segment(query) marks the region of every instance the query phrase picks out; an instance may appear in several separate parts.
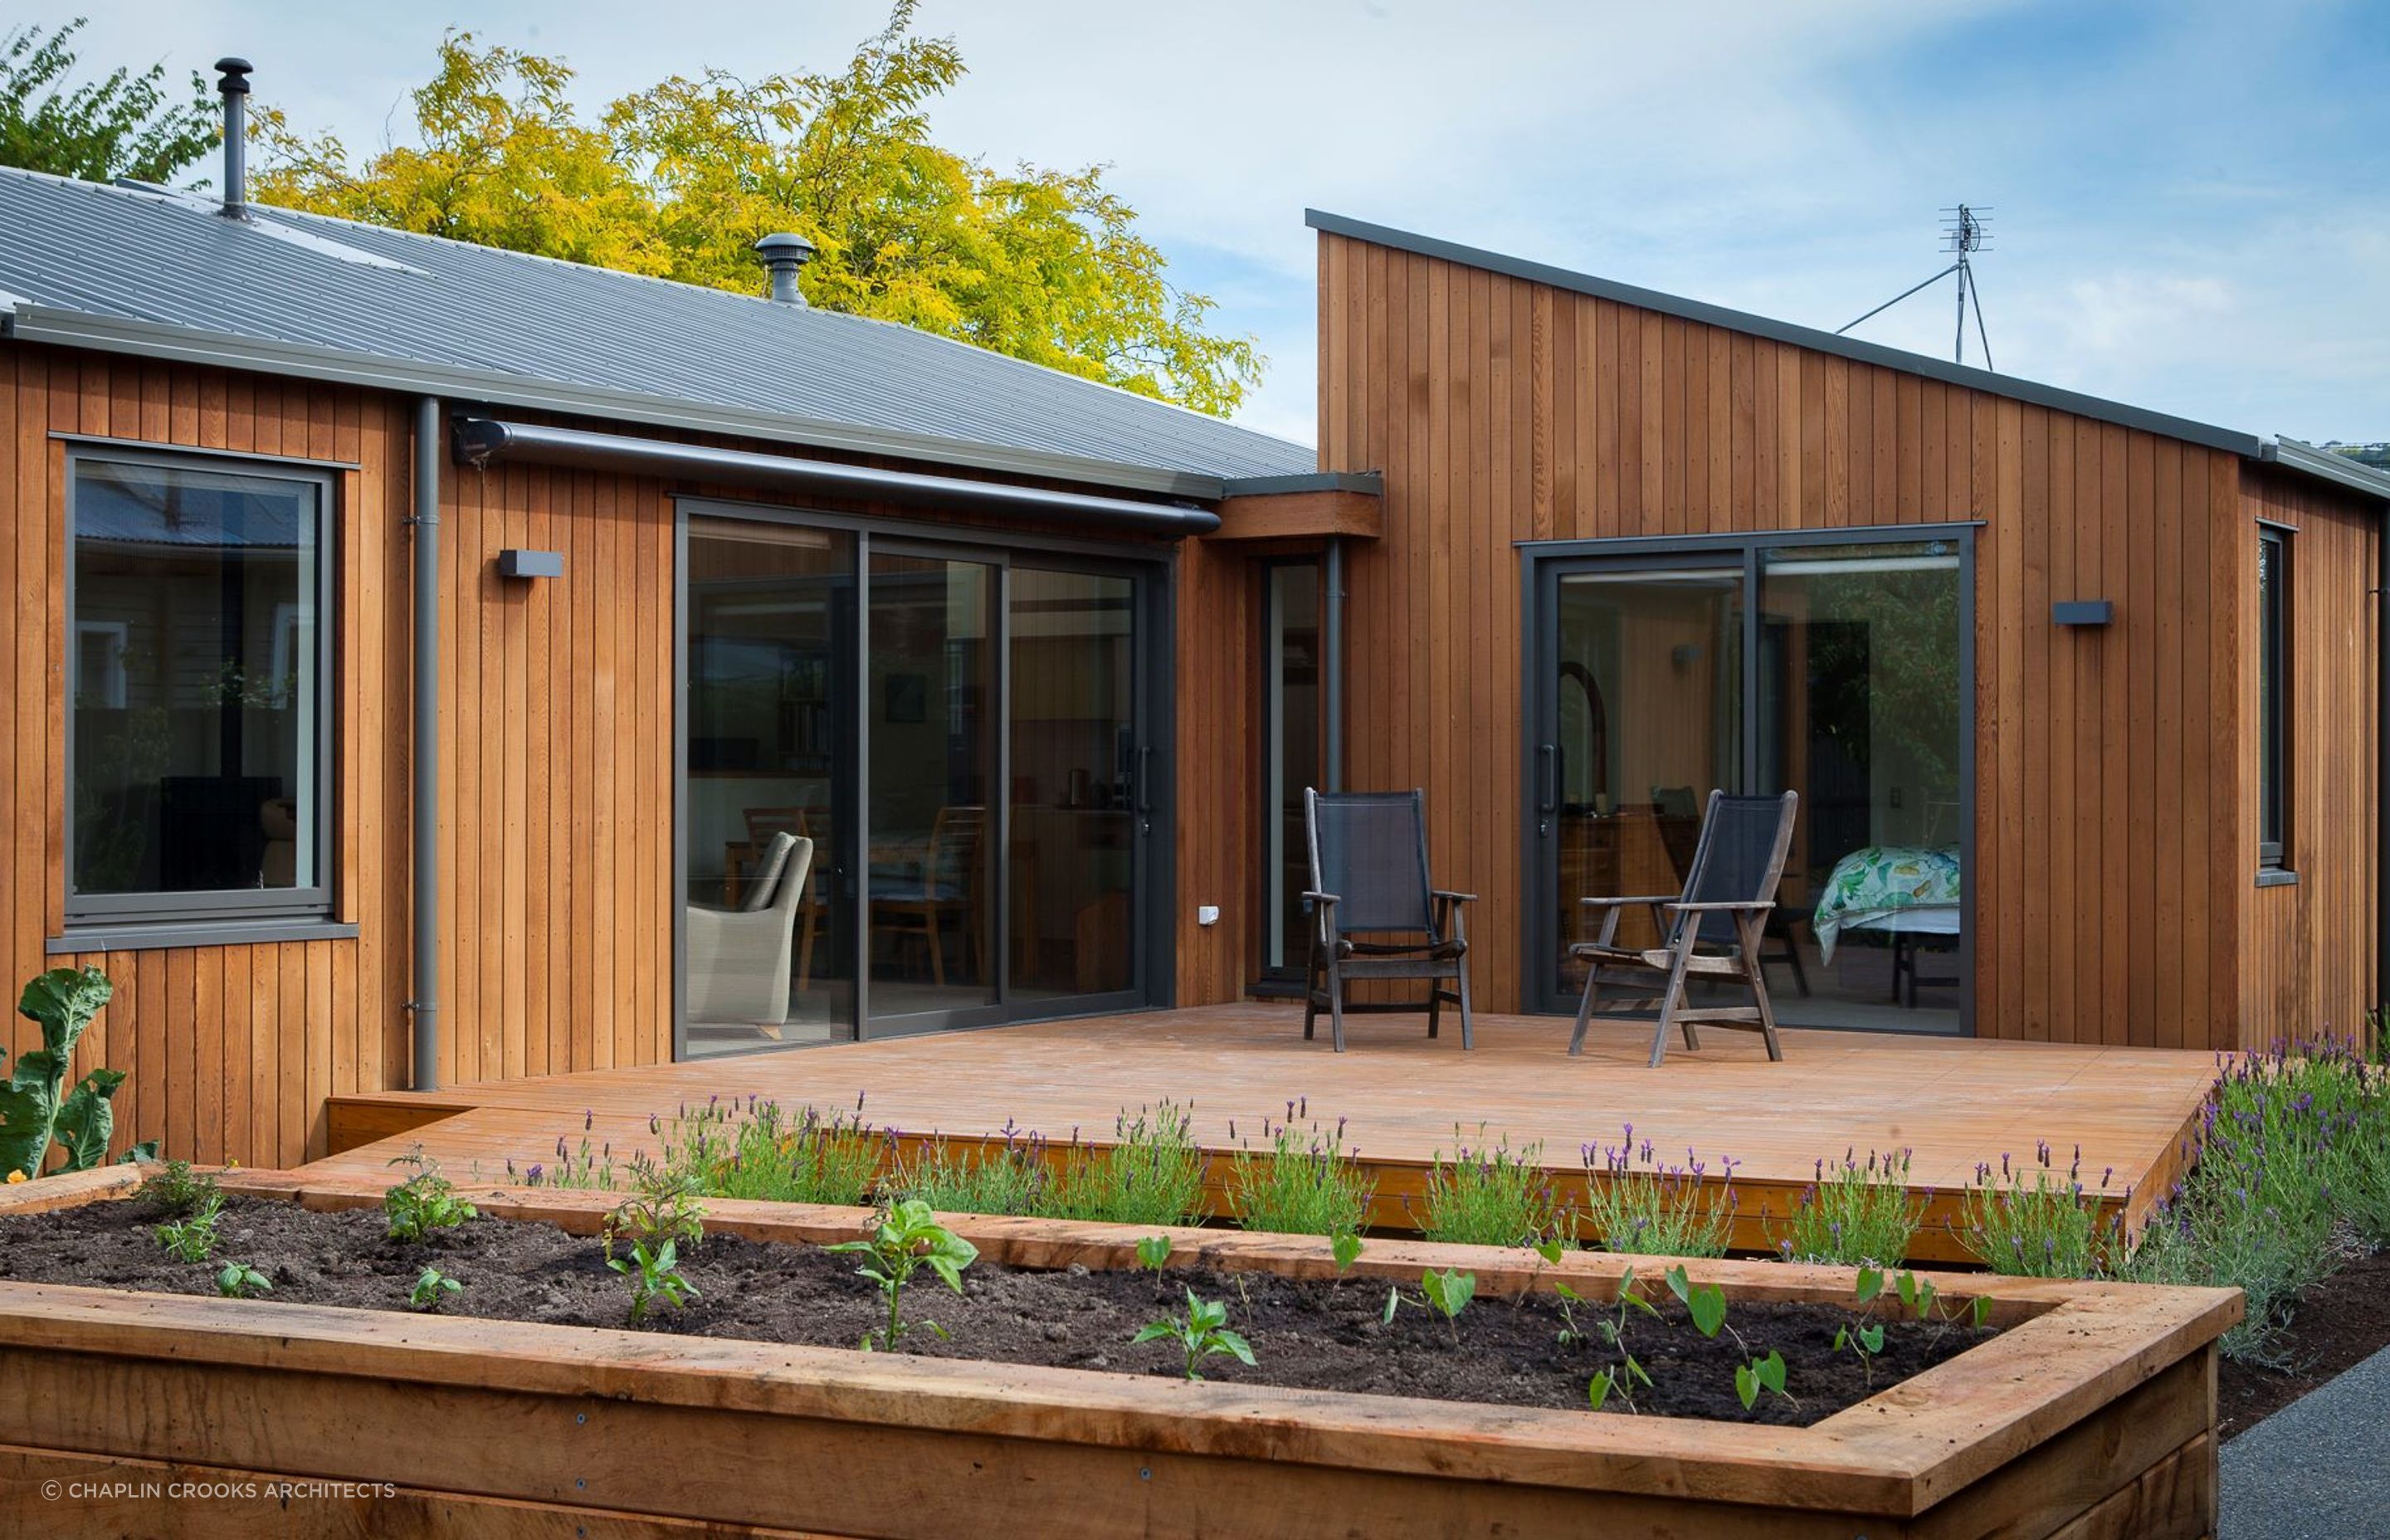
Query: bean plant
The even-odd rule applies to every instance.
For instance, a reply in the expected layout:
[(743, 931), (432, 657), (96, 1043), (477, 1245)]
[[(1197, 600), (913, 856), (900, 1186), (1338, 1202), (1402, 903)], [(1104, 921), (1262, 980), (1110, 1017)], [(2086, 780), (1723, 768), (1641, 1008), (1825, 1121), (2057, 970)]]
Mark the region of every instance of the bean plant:
[(1186, 1290), (1187, 1311), (1185, 1316), (1148, 1323), (1132, 1337), (1132, 1346), (1158, 1341), (1173, 1341), (1183, 1350), (1185, 1378), (1191, 1381), (1204, 1379), (1199, 1368), (1204, 1357), (1227, 1354), (1251, 1367), (1256, 1362), (1247, 1339), (1227, 1328), (1227, 1304), (1201, 1300), (1189, 1289)]
[[(1651, 1377), (1634, 1354), (1627, 1339), (1634, 1311), (1656, 1319), (1660, 1312), (1637, 1290), (1635, 1269), (1629, 1266), (1619, 1277), (1616, 1294), (1606, 1309), (1564, 1283), (1555, 1286), (1562, 1303), (1563, 1328), (1560, 1339), (1562, 1347), (1593, 1341), (1596, 1336), (1611, 1360), (1590, 1377), (1587, 1392), (1588, 1406), (1599, 1412), (1613, 1396), (1631, 1413), (1635, 1412), (1634, 1387), (1652, 1388)], [(1595, 1311), (1590, 1332), (1579, 1326), (1574, 1310), (1581, 1305)]]
[(223, 1297), (239, 1299), (272, 1290), (272, 1285), (265, 1276), (247, 1264), (230, 1261), (215, 1275), (215, 1285)]
[(409, 1291), (409, 1303), (415, 1308), (430, 1312), (437, 1312), (444, 1295), (453, 1295), (461, 1291), (463, 1285), (456, 1279), (446, 1275), (430, 1265), (424, 1265)]
[(1477, 1283), (1473, 1274), (1452, 1269), (1423, 1271), (1420, 1277), (1420, 1297), (1414, 1299), (1403, 1293), (1398, 1287), (1390, 1289), (1382, 1317), (1390, 1325), (1403, 1306), (1430, 1309), (1445, 1318), (1456, 1348), (1460, 1344), (1457, 1321), (1474, 1297)]
[[(829, 1245), (825, 1251), (857, 1254), (862, 1258), (857, 1270), (880, 1289), (887, 1303), (887, 1320), (876, 1332), (866, 1331), (860, 1345), (867, 1350), (893, 1351), (911, 1327), (902, 1315), (902, 1291), (916, 1271), (925, 1264), (957, 1295), (963, 1292), (962, 1274), (978, 1259), (975, 1246), (937, 1223), (929, 1205), (918, 1200), (906, 1200), (892, 1206), (877, 1220), (872, 1238)], [(948, 1334), (936, 1322), (920, 1323), (942, 1338)]]

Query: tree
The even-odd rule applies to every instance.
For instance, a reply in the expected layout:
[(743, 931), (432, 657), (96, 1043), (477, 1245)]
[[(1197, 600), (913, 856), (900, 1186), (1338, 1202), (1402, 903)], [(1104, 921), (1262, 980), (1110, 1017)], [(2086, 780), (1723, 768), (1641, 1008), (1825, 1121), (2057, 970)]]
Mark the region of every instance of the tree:
[(271, 109), (259, 113), (265, 164), (255, 181), (259, 200), (745, 292), (762, 292), (768, 281), (748, 248), (763, 234), (794, 230), (817, 248), (800, 282), (815, 306), (893, 321), (1158, 398), (1225, 415), (1258, 379), (1262, 361), (1252, 341), (1208, 331), (1212, 302), (1169, 284), (1166, 258), (1137, 232), (1135, 211), (1104, 186), (1102, 169), (994, 171), (931, 142), (925, 108), (965, 72), (954, 41), (912, 35), (913, 0), (899, 0), (889, 23), (838, 73), (777, 73), (750, 82), (719, 70), (670, 79), (612, 103), (595, 127), (574, 117), (566, 64), (452, 33), (442, 43), (439, 75), (414, 96), (421, 148), (388, 148), (353, 171), (337, 139), (301, 140)]
[(190, 97), (170, 102), (162, 63), (136, 75), (122, 66), (99, 81), (70, 88), (64, 83), (78, 62), (71, 38), (88, 20), (79, 17), (48, 32), (33, 26), (16, 27), (0, 39), (0, 163), (103, 183), (120, 176), (162, 183), (205, 156), (220, 142), (219, 116), (212, 94), (199, 74), (190, 76)]

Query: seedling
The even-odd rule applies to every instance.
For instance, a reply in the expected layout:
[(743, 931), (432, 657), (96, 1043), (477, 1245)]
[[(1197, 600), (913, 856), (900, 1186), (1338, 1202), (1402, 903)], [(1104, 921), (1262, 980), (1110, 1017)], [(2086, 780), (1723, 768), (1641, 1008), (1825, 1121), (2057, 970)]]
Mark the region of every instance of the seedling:
[(1170, 1238), (1165, 1235), (1154, 1235), (1137, 1242), (1136, 1251), (1138, 1265), (1143, 1268), (1159, 1274), (1165, 1266), (1173, 1249)]
[(1391, 1289), (1383, 1314), (1383, 1320), (1390, 1325), (1399, 1309), (1405, 1305), (1434, 1309), (1446, 1320), (1455, 1346), (1458, 1346), (1458, 1319), (1474, 1297), (1476, 1286), (1475, 1275), (1453, 1269), (1442, 1270), (1423, 1270), (1420, 1279), (1422, 1298), (1415, 1300), (1404, 1295), (1398, 1288)]
[(1337, 1271), (1341, 1274), (1347, 1271), (1364, 1251), (1364, 1244), (1359, 1236), (1347, 1230), (1333, 1236), (1330, 1240), (1331, 1255)]
[[(962, 1273), (978, 1259), (975, 1246), (936, 1223), (929, 1204), (915, 1199), (893, 1204), (877, 1225), (873, 1238), (840, 1243), (824, 1249), (832, 1252), (855, 1252), (863, 1258), (857, 1271), (879, 1286), (889, 1306), (886, 1325), (878, 1331), (880, 1350), (892, 1352), (909, 1328), (901, 1314), (901, 1291), (918, 1268), (925, 1264), (957, 1295), (962, 1293)], [(867, 1331), (860, 1344), (867, 1351), (874, 1347), (873, 1333)], [(932, 1320), (922, 1323), (942, 1338), (947, 1333)]]
[(1885, 1327), (1870, 1319), (1872, 1304), (1882, 1294), (1885, 1280), (1882, 1270), (1864, 1266), (1857, 1271), (1856, 1293), (1857, 1303), (1868, 1309), (1866, 1313), (1838, 1328), (1832, 1346), (1835, 1352), (1851, 1351), (1861, 1364), (1865, 1380), (1871, 1384), (1873, 1360), (1882, 1353), (1885, 1339)]
[(698, 1246), (703, 1238), (702, 1218), (704, 1211), (696, 1178), (643, 1161), (636, 1167), (636, 1191), (607, 1215), (602, 1231), (605, 1254), (611, 1261), (618, 1237), (647, 1243), (651, 1249), (665, 1241)]
[[(1627, 1345), (1627, 1329), (1632, 1311), (1657, 1318), (1658, 1310), (1636, 1291), (1634, 1271), (1630, 1266), (1620, 1275), (1615, 1300), (1608, 1312), (1594, 1318), (1594, 1331), (1618, 1361), (1597, 1371), (1588, 1382), (1588, 1401), (1592, 1409), (1599, 1411), (1614, 1393), (1630, 1413), (1634, 1411), (1633, 1385), (1652, 1386), (1651, 1379)], [(1592, 1340), (1593, 1334), (1578, 1328), (1574, 1312), (1574, 1305), (1593, 1306), (1596, 1303), (1562, 1283), (1557, 1287), (1566, 1325), (1561, 1334), (1561, 1346)]]
[(223, 1203), (222, 1196), (212, 1194), (184, 1219), (161, 1224), (153, 1228), (153, 1235), (170, 1256), (186, 1263), (203, 1263), (212, 1254), (217, 1243), (216, 1227)]
[(238, 1299), (271, 1290), (272, 1283), (261, 1273), (244, 1263), (229, 1262), (216, 1274), (215, 1282), (221, 1296)]
[(1737, 1368), (1735, 1378), (1738, 1396), (1746, 1412), (1754, 1408), (1762, 1391), (1770, 1392), (1792, 1401), (1786, 1391), (1786, 1365), (1780, 1352), (1771, 1350), (1768, 1354)]
[(424, 1157), (418, 1145), (405, 1155), (395, 1158), (388, 1163), (413, 1165), (417, 1174), (386, 1191), (382, 1207), (388, 1220), (388, 1236), (400, 1240), (419, 1240), (434, 1230), (456, 1227), (477, 1215), (477, 1208), (456, 1196), (454, 1185), (439, 1173), (437, 1163)]
[(434, 1267), (426, 1264), (421, 1270), (409, 1293), (409, 1302), (415, 1308), (433, 1312), (438, 1310), (443, 1294), (455, 1294), (460, 1292), (463, 1286), (459, 1281), (442, 1273)]
[(1199, 1367), (1202, 1359), (1214, 1354), (1230, 1355), (1251, 1367), (1256, 1359), (1244, 1337), (1227, 1328), (1227, 1308), (1225, 1303), (1202, 1301), (1189, 1288), (1186, 1291), (1187, 1312), (1183, 1318), (1156, 1321), (1144, 1326), (1132, 1339), (1132, 1346), (1163, 1340), (1176, 1341), (1185, 1354), (1185, 1378), (1190, 1381), (1203, 1379)]
[(1725, 1323), (1727, 1313), (1727, 1301), (1722, 1289), (1715, 1284), (1692, 1285), (1683, 1265), (1667, 1268), (1664, 1277), (1671, 1292), (1685, 1304), (1695, 1327), (1706, 1338), (1715, 1339)]
[(700, 1291), (679, 1273), (675, 1241), (666, 1239), (653, 1251), (646, 1242), (634, 1242), (629, 1257), (608, 1257), (606, 1266), (626, 1277), (631, 1289), (630, 1323), (634, 1328), (641, 1324), (650, 1309), (662, 1304), (680, 1309)]

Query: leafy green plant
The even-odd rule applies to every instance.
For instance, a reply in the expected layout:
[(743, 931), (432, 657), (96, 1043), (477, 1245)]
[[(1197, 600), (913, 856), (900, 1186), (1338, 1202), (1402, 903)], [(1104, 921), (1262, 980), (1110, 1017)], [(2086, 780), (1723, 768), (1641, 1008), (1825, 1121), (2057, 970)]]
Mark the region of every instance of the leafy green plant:
[(632, 1244), (629, 1256), (608, 1256), (605, 1265), (625, 1277), (631, 1291), (629, 1322), (635, 1328), (641, 1324), (650, 1310), (660, 1305), (681, 1309), (689, 1299), (700, 1297), (698, 1289), (680, 1272), (676, 1243), (669, 1238), (653, 1247), (643, 1241)]
[(1722, 1288), (1715, 1284), (1692, 1284), (1685, 1268), (1679, 1265), (1668, 1268), (1664, 1276), (1667, 1287), (1686, 1307), (1695, 1328), (1705, 1338), (1715, 1339), (1727, 1319), (1728, 1303)]
[(1203, 1301), (1188, 1288), (1186, 1316), (1148, 1323), (1132, 1337), (1132, 1346), (1158, 1341), (1174, 1341), (1181, 1347), (1185, 1357), (1184, 1377), (1190, 1381), (1204, 1379), (1200, 1370), (1201, 1360), (1213, 1355), (1229, 1355), (1251, 1367), (1256, 1362), (1247, 1340), (1227, 1327), (1227, 1308), (1224, 1303)]
[(1471, 1147), (1456, 1124), (1455, 1150), (1449, 1160), (1438, 1150), (1426, 1183), (1419, 1228), (1430, 1240), (1510, 1247), (1530, 1247), (1548, 1238), (1569, 1234), (1572, 1217), (1557, 1200), (1552, 1184), (1540, 1165), (1542, 1147), (1535, 1143), (1514, 1153), (1503, 1138), (1489, 1149), (1483, 1145), (1484, 1127), (1478, 1128), (1479, 1145)]
[[(902, 1290), (919, 1267), (926, 1265), (958, 1296), (963, 1291), (962, 1274), (978, 1259), (975, 1246), (937, 1223), (929, 1205), (918, 1200), (906, 1200), (891, 1206), (878, 1220), (871, 1238), (834, 1244), (825, 1251), (860, 1254), (858, 1271), (880, 1289), (887, 1304), (887, 1321), (878, 1332), (880, 1350), (892, 1352), (909, 1328), (901, 1313)], [(946, 1333), (932, 1320), (921, 1323), (943, 1338)], [(867, 1350), (874, 1346), (871, 1333), (867, 1332), (861, 1345)]]
[(182, 1219), (160, 1224), (153, 1228), (153, 1236), (171, 1257), (187, 1263), (206, 1262), (217, 1245), (217, 1226), (223, 1204), (222, 1195), (212, 1192)]
[(1191, 1115), (1168, 1099), (1133, 1114), (1123, 1111), (1116, 1120), (1112, 1145), (1074, 1149), (1049, 1185), (1041, 1212), (1052, 1217), (1142, 1226), (1179, 1226), (1194, 1222), (1202, 1216), (1205, 1160), (1193, 1134)]
[(1159, 1274), (1166, 1265), (1173, 1248), (1168, 1235), (1155, 1235), (1139, 1240), (1136, 1246), (1136, 1255), (1140, 1267)]
[(250, 1297), (271, 1290), (272, 1285), (265, 1276), (248, 1264), (240, 1262), (229, 1262), (215, 1275), (215, 1283), (221, 1296), (237, 1299)]
[(1348, 1231), (1330, 1236), (1330, 1251), (1331, 1258), (1339, 1274), (1348, 1271), (1365, 1250), (1364, 1242), (1357, 1234)]
[(212, 1200), (220, 1200), (218, 1179), (212, 1174), (197, 1174), (188, 1161), (177, 1160), (165, 1162), (160, 1171), (144, 1181), (137, 1195), (171, 1213), (190, 1214)]
[(1818, 1161), (1814, 1184), (1799, 1198), (1783, 1231), (1776, 1238), (1777, 1249), (1787, 1260), (1844, 1265), (1895, 1266), (1905, 1259), (1923, 1214), (1923, 1200), (1910, 1198), (1908, 1186), (1909, 1157), (1906, 1151), (1870, 1154), (1862, 1161), (1851, 1150), (1838, 1166)]
[[(19, 1054), (7, 1081), (0, 1085), (0, 1173), (20, 1173), (26, 1179), (42, 1175), (54, 1143), (64, 1152), (59, 1171), (88, 1170), (103, 1161), (114, 1129), (112, 1097), (127, 1075), (107, 1067), (89, 1070), (71, 1090), (66, 1085), (76, 1045), (112, 995), (112, 983), (98, 968), (56, 969), (38, 975), (24, 985), (19, 1013), (40, 1026), (44, 1046)], [(155, 1145), (144, 1147), (154, 1157)]]
[(1433, 1310), (1445, 1318), (1456, 1348), (1458, 1344), (1458, 1320), (1473, 1298), (1477, 1288), (1475, 1275), (1453, 1269), (1424, 1270), (1420, 1277), (1421, 1297), (1415, 1300), (1402, 1293), (1399, 1288), (1391, 1288), (1383, 1313), (1384, 1322), (1391, 1323), (1400, 1308), (1407, 1305)]
[(1621, 1146), (1585, 1144), (1580, 1156), (1588, 1172), (1587, 1193), (1580, 1227), (1592, 1243), (1613, 1252), (1670, 1256), (1715, 1257), (1726, 1255), (1737, 1200), (1731, 1179), (1733, 1161), (1723, 1161), (1723, 1174), (1713, 1183), (1706, 1163), (1688, 1151), (1685, 1164), (1660, 1161), (1649, 1139), (1638, 1146), (1629, 1123)]
[(1341, 1152), (1335, 1140), (1341, 1133), (1300, 1132), (1288, 1123), (1272, 1129), (1266, 1119), (1265, 1129), (1273, 1141), (1268, 1152), (1238, 1154), (1230, 1168), (1230, 1187), (1239, 1222), (1246, 1230), (1331, 1236), (1356, 1231), (1368, 1223), (1376, 1182), (1354, 1159)]
[(457, 1197), (453, 1183), (440, 1174), (437, 1162), (425, 1157), (419, 1145), (387, 1163), (412, 1166), (416, 1174), (386, 1190), (382, 1205), (391, 1238), (418, 1241), (436, 1230), (454, 1228), (477, 1216), (476, 1207)]
[(409, 1292), (409, 1303), (416, 1309), (437, 1312), (444, 1295), (457, 1294), (463, 1289), (461, 1282), (427, 1264), (422, 1268)]
[(675, 1171), (643, 1160), (636, 1163), (635, 1191), (608, 1214), (601, 1228), (604, 1254), (611, 1260), (617, 1239), (623, 1238), (654, 1246), (668, 1240), (696, 1248), (703, 1239), (703, 1207), (695, 1179), (686, 1172)]
[(1849, 1351), (1856, 1355), (1863, 1370), (1863, 1379), (1871, 1385), (1873, 1361), (1883, 1350), (1886, 1334), (1884, 1325), (1872, 1319), (1874, 1303), (1882, 1294), (1886, 1277), (1881, 1269), (1870, 1266), (1858, 1268), (1854, 1297), (1862, 1313), (1839, 1326), (1831, 1346), (1834, 1352)]

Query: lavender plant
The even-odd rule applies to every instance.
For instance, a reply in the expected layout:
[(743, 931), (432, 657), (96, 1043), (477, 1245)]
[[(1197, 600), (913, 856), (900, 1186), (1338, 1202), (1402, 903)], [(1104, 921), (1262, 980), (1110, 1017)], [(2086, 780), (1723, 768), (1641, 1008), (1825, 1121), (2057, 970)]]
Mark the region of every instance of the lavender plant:
[(863, 1117), (861, 1097), (854, 1111), (825, 1114), (808, 1104), (791, 1114), (777, 1102), (752, 1096), (744, 1099), (714, 1097), (698, 1108), (683, 1107), (674, 1121), (651, 1120), (651, 1129), (663, 1142), (663, 1164), (691, 1176), (707, 1197), (854, 1206), (865, 1202), (874, 1190), (883, 1160), (895, 1144), (895, 1130), (875, 1130)]
[(1814, 1183), (1802, 1194), (1775, 1240), (1779, 1253), (1787, 1260), (1844, 1265), (1890, 1266), (1905, 1259), (1921, 1218), (1924, 1203), (1908, 1196), (1909, 1151), (1869, 1153), (1862, 1161), (1852, 1149), (1838, 1165), (1818, 1161)]
[(1045, 1206), (1047, 1187), (1045, 1139), (1034, 1132), (1023, 1132), (1008, 1122), (1000, 1149), (979, 1146), (952, 1147), (942, 1137), (920, 1142), (910, 1159), (899, 1157), (880, 1188), (883, 1200), (919, 1199), (938, 1212), (1009, 1215), (1039, 1213)]
[(1726, 1255), (1738, 1200), (1732, 1184), (1734, 1160), (1724, 1159), (1714, 1186), (1706, 1163), (1689, 1147), (1683, 1163), (1659, 1161), (1651, 1139), (1638, 1144), (1630, 1123), (1620, 1145), (1584, 1144), (1580, 1157), (1589, 1174), (1581, 1228), (1592, 1243), (1613, 1252), (1715, 1258)]
[(1561, 1203), (1541, 1163), (1541, 1144), (1531, 1144), (1513, 1153), (1503, 1137), (1490, 1148), (1484, 1145), (1484, 1126), (1480, 1124), (1476, 1147), (1469, 1145), (1458, 1124), (1455, 1128), (1455, 1148), (1449, 1159), (1438, 1149), (1425, 1185), (1422, 1213), (1416, 1215), (1420, 1229), (1429, 1240), (1510, 1247), (1532, 1247), (1548, 1238), (1574, 1236), (1574, 1213)]
[[(2014, 1276), (2078, 1278), (2095, 1277), (2111, 1270), (2118, 1259), (2121, 1215), (2102, 1220), (2097, 1195), (2088, 1194), (2081, 1174), (2081, 1147), (2075, 1146), (2071, 1164), (2062, 1179), (2054, 1173), (2051, 1149), (2046, 1141), (2037, 1144), (2035, 1161), (2019, 1166), (2004, 1152), (1996, 1182), (1989, 1161), (1978, 1165), (1974, 1182), (1964, 1196), (1962, 1226), (1971, 1250), (1991, 1271)], [(2112, 1169), (2101, 1177), (2103, 1187), (2114, 1174)]]
[(1075, 1147), (1051, 1184), (1043, 1212), (1052, 1217), (1146, 1226), (1180, 1226), (1201, 1217), (1206, 1161), (1193, 1135), (1191, 1111), (1165, 1099), (1133, 1115), (1124, 1110), (1115, 1123), (1115, 1142), (1106, 1147)]
[(1335, 1237), (1356, 1233), (1367, 1224), (1376, 1184), (1353, 1158), (1341, 1151), (1343, 1121), (1324, 1134), (1315, 1123), (1308, 1131), (1300, 1131), (1290, 1122), (1274, 1124), (1266, 1117), (1263, 1132), (1272, 1144), (1267, 1153), (1240, 1153), (1230, 1167), (1230, 1187), (1239, 1222), (1247, 1230)]

